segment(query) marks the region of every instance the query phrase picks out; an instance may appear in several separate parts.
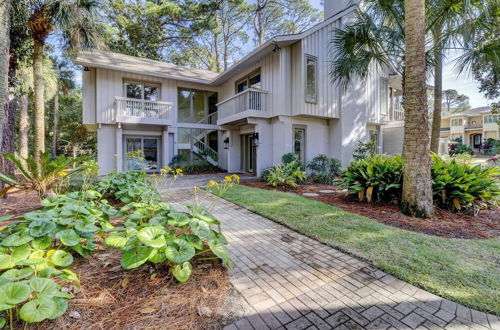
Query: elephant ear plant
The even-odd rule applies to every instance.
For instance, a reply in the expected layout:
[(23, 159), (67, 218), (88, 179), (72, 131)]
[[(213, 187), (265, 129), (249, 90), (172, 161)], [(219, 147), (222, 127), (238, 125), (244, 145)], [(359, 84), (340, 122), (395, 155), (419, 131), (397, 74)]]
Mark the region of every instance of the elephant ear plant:
[(124, 220), (124, 226), (114, 228), (113, 232), (104, 240), (107, 245), (120, 249), (122, 254), (121, 265), (124, 269), (131, 269), (136, 268), (148, 262), (168, 265), (171, 273), (179, 282), (185, 282), (190, 278), (192, 271), (192, 261), (196, 258), (206, 260), (219, 258), (227, 266), (231, 265), (227, 250), (227, 241), (220, 229), (220, 222), (210, 213), (210, 209), (214, 207), (216, 200), (222, 196), (229, 188), (239, 181), (239, 176), (228, 176), (221, 182), (211, 181), (205, 188), (210, 204), (207, 208), (199, 202), (198, 195), (202, 191), (199, 187), (195, 189), (196, 193), (195, 204), (186, 205), (186, 212), (176, 211), (164, 203), (158, 203), (150, 206), (146, 203), (136, 203), (132, 209), (128, 206), (120, 211), (130, 211)]

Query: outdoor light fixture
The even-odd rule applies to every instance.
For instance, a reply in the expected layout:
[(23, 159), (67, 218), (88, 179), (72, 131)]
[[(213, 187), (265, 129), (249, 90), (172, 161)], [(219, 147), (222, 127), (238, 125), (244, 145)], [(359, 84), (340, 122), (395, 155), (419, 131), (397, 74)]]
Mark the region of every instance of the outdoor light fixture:
[(254, 147), (258, 147), (259, 137), (259, 133), (255, 132), (257, 133), (253, 133), (251, 137), (251, 146)]
[(229, 149), (229, 141), (230, 143), (229, 137), (226, 137), (223, 142), (224, 144), (224, 149)]
[(91, 70), (86, 66), (84, 66), (84, 71), (88, 72), (89, 71)]

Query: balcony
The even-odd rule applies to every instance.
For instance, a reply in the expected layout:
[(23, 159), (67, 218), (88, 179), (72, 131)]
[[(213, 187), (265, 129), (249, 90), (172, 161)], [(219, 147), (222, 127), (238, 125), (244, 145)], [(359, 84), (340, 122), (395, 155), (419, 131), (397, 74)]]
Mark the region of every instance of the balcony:
[(259, 89), (249, 88), (217, 104), (218, 110), (218, 117), (217, 124), (220, 125), (228, 124), (248, 117), (269, 118), (270, 114), (267, 107), (267, 98), (268, 92)]
[(169, 102), (157, 101), (150, 101), (146, 100), (121, 97), (115, 97), (115, 104), (116, 114), (115, 121), (122, 123), (147, 124), (158, 125), (171, 125), (173, 120), (171, 113), (173, 104)]

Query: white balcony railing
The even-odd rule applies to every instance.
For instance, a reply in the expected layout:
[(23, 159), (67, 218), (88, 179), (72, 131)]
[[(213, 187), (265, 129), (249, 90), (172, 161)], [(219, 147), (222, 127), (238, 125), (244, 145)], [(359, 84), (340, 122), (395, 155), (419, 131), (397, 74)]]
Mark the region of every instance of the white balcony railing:
[(400, 120), (404, 120), (404, 109), (400, 102), (394, 102), (392, 107), (391, 112), (390, 120), (398, 121)]
[(237, 94), (233, 96), (228, 98), (217, 104), (219, 116), (217, 117), (222, 118), (236, 114), (242, 112), (251, 110), (254, 111), (267, 111), (266, 101), (268, 92), (259, 89), (249, 88), (244, 91)]
[(169, 120), (170, 114), (171, 109), (173, 104), (169, 102), (157, 101), (150, 101), (146, 100), (136, 99), (121, 97), (115, 97), (116, 113), (116, 120), (119, 121), (122, 119), (131, 117), (139, 119), (152, 119)]

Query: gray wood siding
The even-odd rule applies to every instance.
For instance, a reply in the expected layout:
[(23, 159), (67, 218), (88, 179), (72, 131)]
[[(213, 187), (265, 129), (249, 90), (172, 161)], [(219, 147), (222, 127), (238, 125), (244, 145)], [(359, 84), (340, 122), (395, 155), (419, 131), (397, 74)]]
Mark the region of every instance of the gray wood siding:
[(88, 71), (82, 71), (82, 86), (83, 90), (82, 109), (82, 123), (89, 125), (96, 125), (96, 69), (90, 67)]
[[(296, 77), (294, 86), (295, 102), (298, 106), (294, 110), (294, 115), (307, 115), (331, 118), (339, 118), (339, 110), (340, 94), (338, 84), (332, 84), (329, 78), (329, 63), (330, 59), (329, 48), (329, 43), (334, 29), (340, 26), (340, 19), (327, 25), (304, 38), (301, 43), (301, 49), (294, 48), (294, 72)], [(310, 55), (317, 58), (317, 103), (309, 103), (305, 102), (305, 55)]]

